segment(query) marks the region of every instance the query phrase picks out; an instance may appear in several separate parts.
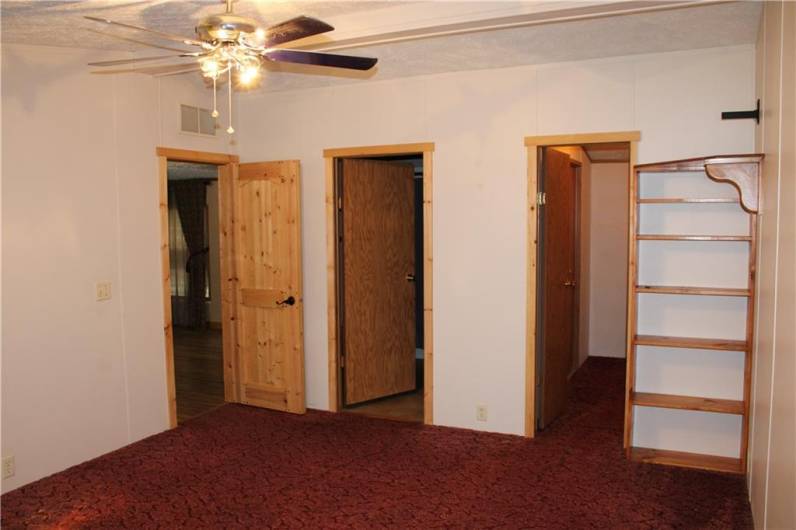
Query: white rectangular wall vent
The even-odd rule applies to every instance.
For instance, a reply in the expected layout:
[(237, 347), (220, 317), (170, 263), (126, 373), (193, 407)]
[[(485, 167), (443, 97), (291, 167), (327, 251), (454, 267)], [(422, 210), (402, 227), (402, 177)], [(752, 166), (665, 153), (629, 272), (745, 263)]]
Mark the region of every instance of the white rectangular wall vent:
[(181, 104), (181, 131), (189, 133), (215, 136), (216, 120), (212, 117), (211, 112), (207, 109)]

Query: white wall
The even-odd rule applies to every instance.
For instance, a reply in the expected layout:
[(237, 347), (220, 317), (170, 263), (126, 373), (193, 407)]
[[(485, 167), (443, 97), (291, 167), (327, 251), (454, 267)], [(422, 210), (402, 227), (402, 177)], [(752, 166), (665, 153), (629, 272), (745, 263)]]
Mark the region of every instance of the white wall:
[[(636, 129), (643, 131), (639, 154), (642, 162), (752, 149), (752, 126), (745, 122), (719, 122), (720, 110), (747, 107), (753, 96), (753, 51), (747, 47), (441, 75), (248, 97), (241, 101), (239, 147), (245, 161), (297, 158), (303, 162), (303, 225), (307, 394), (309, 407), (327, 408), (327, 379), (324, 179), (322, 148), (421, 141), (435, 141), (434, 180), (435, 419), (436, 423), (520, 434), (523, 430), (525, 319), (525, 149), (521, 141), (525, 135)], [(2, 51), (3, 284), (2, 454), (16, 456), (17, 476), (3, 483), (3, 492), (167, 428), (159, 255), (158, 204), (155, 145), (230, 152), (226, 138), (208, 139), (178, 134), (179, 102), (205, 106), (210, 94), (185, 78), (90, 77), (84, 63), (110, 55), (87, 51), (4, 45)], [(107, 302), (94, 302), (94, 281), (113, 280), (114, 298)], [(489, 406), (489, 422), (475, 422), (475, 404)]]
[[(242, 160), (301, 159), (302, 175), (306, 374), (308, 407), (327, 409), (327, 352), (324, 148), (426, 141), (435, 142), (434, 167), (434, 417), (437, 424), (519, 434), (523, 432), (524, 393), (526, 226), (526, 154), (522, 138), (527, 135), (640, 129), (639, 159), (641, 163), (721, 153), (747, 152), (753, 149), (753, 124), (745, 121), (721, 122), (720, 111), (749, 107), (754, 97), (754, 50), (749, 46), (688, 52), (637, 56), (594, 61), (444, 74), (380, 82), (241, 97), (240, 150)], [(660, 431), (655, 420), (642, 427), (664, 446), (690, 434), (686, 431)], [(475, 408), (479, 403), (489, 407), (488, 422), (475, 422)], [(673, 418), (675, 411), (662, 411), (664, 417)]]
[(751, 428), (749, 454), (750, 464), (748, 482), (754, 521), (757, 528), (785, 529), (796, 528), (796, 390), (796, 231), (796, 67), (796, 5), (792, 2), (766, 2), (757, 45), (757, 91), (763, 109), (761, 125), (757, 128), (756, 149), (765, 154), (760, 215), (759, 281)]
[(626, 354), (627, 288), (628, 213), (627, 208), (629, 167), (627, 163), (593, 163), (591, 167), (589, 191), (589, 286), (589, 326), (588, 355), (595, 356), (624, 358)]
[[(160, 273), (157, 167), (155, 145), (222, 151), (229, 149), (225, 138), (209, 140), (178, 134), (179, 102), (206, 104), (207, 93), (185, 78), (165, 78), (161, 81), (141, 76), (91, 76), (85, 62), (120, 55), (73, 49), (2, 45), (2, 128), (3, 220), (2, 454), (16, 457), (16, 476), (2, 483), (3, 492), (168, 428)], [(94, 283), (103, 280), (113, 281), (113, 299), (96, 303)]]

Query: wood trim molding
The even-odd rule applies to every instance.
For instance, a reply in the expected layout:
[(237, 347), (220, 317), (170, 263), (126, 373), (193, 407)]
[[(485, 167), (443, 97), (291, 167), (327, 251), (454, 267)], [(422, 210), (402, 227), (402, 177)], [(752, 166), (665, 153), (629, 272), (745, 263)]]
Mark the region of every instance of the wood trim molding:
[(221, 289), (222, 331), (222, 345), (224, 390), (225, 402), (240, 402), (241, 398), (239, 386), (239, 367), (237, 343), (237, 276), (235, 264), (234, 209), (235, 180), (238, 172), (238, 163), (230, 163), (218, 167), (219, 232), (219, 246), (220, 270), (222, 281)]
[(405, 144), (356, 147), (324, 150), (326, 191), (327, 275), (328, 351), (328, 387), (329, 411), (336, 412), (340, 411), (341, 389), (339, 382), (338, 338), (337, 333), (338, 323), (337, 260), (337, 237), (335, 197), (335, 159), (345, 157), (382, 156), (414, 154), (422, 153), (423, 157), (423, 191), (424, 231), (423, 235), (424, 255), (424, 424), (433, 424), (433, 364), (434, 358), (433, 319), (433, 162), (434, 143)]
[(525, 360), (526, 364), (525, 377), (525, 436), (531, 438), (535, 437), (536, 417), (536, 329), (537, 311), (536, 294), (538, 223), (537, 200), (538, 181), (537, 177), (538, 165), (538, 153), (535, 145), (527, 149), (527, 173), (528, 185), (527, 208), (527, 257), (526, 280), (526, 351)]
[(171, 300), (168, 207), (168, 160), (174, 160), (218, 165), (219, 205), (219, 251), (221, 264), (222, 286), (222, 326), (225, 402), (239, 402), (237, 379), (237, 355), (235, 331), (236, 310), (235, 297), (235, 282), (237, 281), (234, 264), (234, 249), (231, 228), (233, 203), (232, 198), (232, 180), (238, 169), (238, 156), (232, 155), (157, 147), (156, 152), (158, 163), (158, 171), (162, 299), (165, 348), (167, 403), (170, 429), (177, 427), (176, 390), (174, 360), (173, 327), (171, 312)]
[(640, 131), (623, 131), (619, 132), (591, 133), (580, 134), (546, 135), (525, 137), (524, 142), (525, 146), (545, 146), (568, 145), (574, 145), (598, 143), (639, 142), (641, 134)]
[(171, 301), (169, 242), (168, 201), (168, 159), (164, 156), (158, 156), (159, 211), (160, 223), (161, 280), (162, 288), (162, 305), (163, 309), (166, 371), (167, 405), (170, 429), (177, 426), (176, 399), (176, 392)]
[(220, 165), (239, 162), (239, 156), (230, 154), (207, 152), (161, 147), (156, 147), (156, 155), (174, 161), (203, 163), (216, 165)]
[(434, 356), (433, 327), (433, 238), (433, 143), (431, 149), (423, 152), (423, 209), (424, 289), (424, 394), (424, 424), (433, 425), (433, 378)]
[[(628, 180), (632, 191), (637, 159), (637, 144), (641, 136), (639, 131), (614, 132), (537, 136), (526, 137), (524, 143), (527, 149), (527, 185), (528, 189), (527, 204), (527, 262), (526, 279), (527, 285), (526, 312), (525, 397), (525, 422), (524, 431), (526, 437), (534, 437), (536, 430), (536, 345), (537, 331), (536, 327), (537, 267), (537, 250), (538, 225), (537, 212), (538, 148), (568, 145), (577, 145), (597, 143), (630, 143)], [(631, 255), (634, 255), (635, 238), (629, 235), (628, 240)], [(628, 207), (630, 208), (631, 222), (634, 211), (628, 197)], [(632, 303), (632, 290), (629, 286), (628, 302)], [(628, 277), (628, 285), (635, 285), (635, 279)]]
[(638, 180), (635, 166), (637, 161), (637, 145), (634, 141), (630, 143), (630, 158), (628, 195), (627, 199), (628, 217), (628, 263), (627, 286), (626, 360), (625, 395), (625, 407), (623, 433), (623, 447), (628, 455), (632, 444), (631, 430), (629, 426), (633, 420), (633, 408), (630, 404), (630, 396), (635, 386), (635, 357), (632, 353), (635, 347), (635, 329), (637, 316), (635, 287), (638, 283), (637, 267), (638, 243), (637, 237), (638, 209), (636, 205), (636, 199), (638, 195)]
[(335, 161), (333, 157), (327, 157), (324, 161), (325, 168), (326, 194), (325, 200), (326, 208), (327, 256), (327, 298), (328, 352), (328, 406), (330, 411), (338, 412), (341, 397), (339, 379), (338, 342), (337, 333), (338, 329), (337, 310), (338, 295), (337, 290), (337, 226), (335, 202), (335, 184), (334, 171)]
[(326, 158), (349, 157), (357, 157), (391, 155), (400, 155), (420, 153), (429, 153), (434, 151), (434, 143), (411, 143), (409, 144), (393, 144), (373, 146), (368, 146), (341, 148), (332, 148), (323, 150), (323, 156)]
[(642, 164), (637, 165), (636, 169), (646, 172), (669, 172), (698, 171), (703, 170), (706, 164), (729, 164), (752, 163), (762, 162), (764, 154), (740, 154), (738, 155), (723, 155), (697, 158), (683, 159), (671, 161)]

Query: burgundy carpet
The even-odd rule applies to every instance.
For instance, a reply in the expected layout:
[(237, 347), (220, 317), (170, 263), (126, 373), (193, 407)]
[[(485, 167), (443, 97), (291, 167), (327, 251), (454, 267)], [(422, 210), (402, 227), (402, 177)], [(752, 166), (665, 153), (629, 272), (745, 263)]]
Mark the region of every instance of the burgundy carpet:
[(725, 528), (752, 528), (744, 480), (736, 476), (631, 463), (624, 459), (621, 444), (623, 361), (591, 358), (576, 376), (569, 412), (534, 441), (518, 437), (363, 418), (355, 415), (313, 412), (301, 417), (230, 404), (169, 432), (165, 432), (1, 496), (3, 528), (340, 528)]

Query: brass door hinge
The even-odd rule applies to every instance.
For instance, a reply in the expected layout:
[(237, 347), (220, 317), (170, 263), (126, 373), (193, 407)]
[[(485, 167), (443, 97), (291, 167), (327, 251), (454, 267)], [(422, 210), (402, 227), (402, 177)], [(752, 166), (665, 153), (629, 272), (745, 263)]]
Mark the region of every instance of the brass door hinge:
[(538, 192), (537, 195), (537, 205), (541, 206), (546, 204), (546, 193), (544, 192)]

